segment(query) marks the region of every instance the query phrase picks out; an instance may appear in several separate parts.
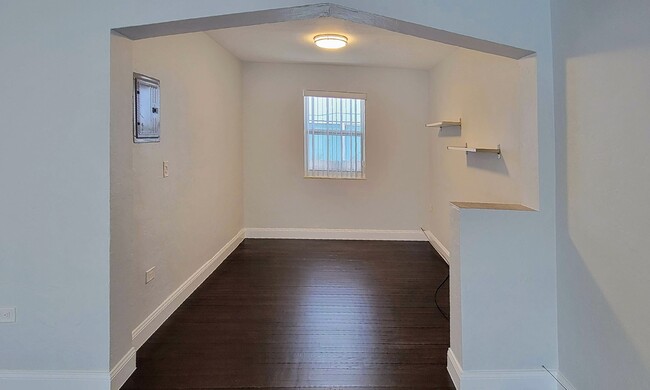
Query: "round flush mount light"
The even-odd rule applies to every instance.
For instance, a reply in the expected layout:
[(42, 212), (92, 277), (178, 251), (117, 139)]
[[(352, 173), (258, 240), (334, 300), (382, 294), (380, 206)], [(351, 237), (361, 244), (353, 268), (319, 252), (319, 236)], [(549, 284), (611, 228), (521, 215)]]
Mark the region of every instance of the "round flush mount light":
[(338, 49), (346, 46), (348, 42), (348, 38), (346, 36), (338, 34), (321, 34), (314, 36), (313, 40), (316, 45), (321, 48), (328, 49)]

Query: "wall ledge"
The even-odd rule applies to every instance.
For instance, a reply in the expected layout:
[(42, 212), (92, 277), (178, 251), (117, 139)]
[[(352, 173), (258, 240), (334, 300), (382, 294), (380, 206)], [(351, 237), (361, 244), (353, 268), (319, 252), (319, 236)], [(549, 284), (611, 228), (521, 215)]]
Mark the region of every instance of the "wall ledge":
[(520, 204), (499, 203), (481, 202), (468, 202), (452, 201), (451, 204), (456, 207), (460, 209), (472, 209), (495, 210), (525, 211), (536, 211), (536, 210), (527, 206)]

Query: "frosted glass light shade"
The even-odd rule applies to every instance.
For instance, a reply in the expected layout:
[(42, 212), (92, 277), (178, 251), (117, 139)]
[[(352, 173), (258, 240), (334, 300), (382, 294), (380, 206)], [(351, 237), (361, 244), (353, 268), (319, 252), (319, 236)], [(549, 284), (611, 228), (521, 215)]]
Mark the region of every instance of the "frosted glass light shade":
[(326, 49), (338, 49), (346, 46), (348, 42), (348, 38), (346, 36), (338, 34), (320, 34), (315, 36), (314, 37), (314, 42), (318, 47)]

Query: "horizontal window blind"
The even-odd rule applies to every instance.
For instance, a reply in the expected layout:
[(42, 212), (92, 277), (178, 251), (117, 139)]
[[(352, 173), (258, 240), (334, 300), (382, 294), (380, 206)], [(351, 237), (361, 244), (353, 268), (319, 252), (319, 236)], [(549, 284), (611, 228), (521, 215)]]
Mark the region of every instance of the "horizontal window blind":
[(359, 93), (320, 91), (304, 91), (305, 176), (318, 178), (365, 179), (365, 105), (366, 95)]

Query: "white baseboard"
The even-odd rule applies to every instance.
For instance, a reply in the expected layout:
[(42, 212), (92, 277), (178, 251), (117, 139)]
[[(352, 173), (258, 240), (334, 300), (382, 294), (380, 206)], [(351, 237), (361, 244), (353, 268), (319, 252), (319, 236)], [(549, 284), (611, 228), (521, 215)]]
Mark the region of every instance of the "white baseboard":
[(447, 370), (457, 390), (461, 390), (461, 380), (462, 368), (450, 347), (447, 352)]
[(125, 355), (113, 368), (110, 373), (111, 386), (111, 390), (119, 390), (133, 373), (136, 368), (136, 349), (132, 347)]
[(246, 238), (290, 239), (320, 239), (343, 240), (366, 240), (425, 241), (427, 240), (421, 230), (382, 230), (360, 229), (329, 229), (307, 228), (246, 228)]
[(433, 247), (448, 264), (450, 260), (450, 252), (438, 239), (432, 232), (428, 230), (424, 230), (424, 233), (429, 241)]
[(92, 371), (58, 371), (0, 370), (0, 390), (40, 390), (44, 389), (53, 390), (119, 390), (136, 369), (136, 351), (183, 302), (232, 252), (244, 239), (244, 231), (243, 229), (214, 256), (200, 268), (173, 293), (132, 332), (133, 346), (110, 372)]
[(108, 390), (110, 386), (110, 376), (109, 372), (95, 371), (64, 371), (10, 370), (0, 370), (0, 389), (7, 390), (86, 390), (92, 389), (103, 390)]
[(568, 390), (577, 390), (565, 376), (560, 372), (558, 372), (557, 375), (558, 380), (559, 380), (564, 387), (558, 385), (558, 390), (564, 390), (565, 387)]
[(146, 341), (164, 322), (205, 280), (237, 247), (244, 240), (246, 230), (242, 229), (216, 254), (202, 266), (168, 297), (139, 325), (133, 330), (132, 334), (133, 346), (137, 351)]
[[(450, 348), (449, 348), (447, 369), (457, 390), (557, 390), (559, 386), (554, 378), (542, 368), (538, 369), (522, 370), (480, 370), (464, 371)], [(553, 375), (557, 375), (556, 371), (552, 371)]]

